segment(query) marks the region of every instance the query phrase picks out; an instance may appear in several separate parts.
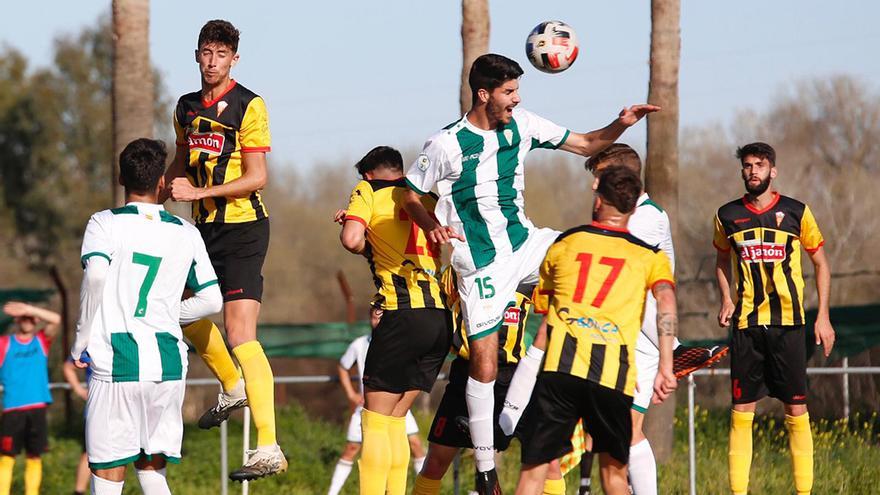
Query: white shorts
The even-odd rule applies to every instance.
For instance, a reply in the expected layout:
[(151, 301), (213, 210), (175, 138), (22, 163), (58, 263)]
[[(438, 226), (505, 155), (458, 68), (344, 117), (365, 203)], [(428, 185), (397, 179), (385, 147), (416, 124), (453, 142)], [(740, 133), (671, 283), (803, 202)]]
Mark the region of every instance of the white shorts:
[(467, 334), (470, 339), (476, 339), (490, 334), (500, 329), (506, 309), (516, 305), (516, 290), (520, 284), (534, 284), (538, 282), (540, 267), (549, 248), (559, 236), (560, 232), (547, 228), (532, 230), (528, 238), (522, 246), (508, 257), (497, 259), (491, 264), (467, 275), (460, 275), (458, 288), (461, 300), (462, 313)]
[[(353, 443), (362, 443), (362, 431), (361, 422), (362, 406), (358, 406), (351, 416), (348, 428), (346, 440)], [(405, 418), (407, 435), (417, 434), (419, 431), (418, 426), (414, 417), (411, 412), (408, 411)]]
[(182, 408), (185, 391), (185, 380), (158, 382), (109, 382), (93, 379), (89, 383), (86, 423), (86, 445), (90, 467), (94, 469), (105, 469), (125, 465), (139, 459), (141, 454), (164, 456), (168, 462), (176, 463), (180, 462), (183, 431)]
[(646, 413), (651, 403), (655, 378), (658, 371), (659, 363), (659, 351), (653, 344), (644, 334), (640, 332), (637, 339), (635, 358), (637, 390), (634, 395), (632, 408), (642, 413)]

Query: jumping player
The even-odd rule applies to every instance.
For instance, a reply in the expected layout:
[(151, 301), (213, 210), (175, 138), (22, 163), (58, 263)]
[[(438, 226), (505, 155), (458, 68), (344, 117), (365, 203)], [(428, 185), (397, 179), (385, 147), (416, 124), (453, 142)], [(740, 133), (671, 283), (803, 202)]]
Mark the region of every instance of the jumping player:
[[(823, 249), (824, 240), (809, 206), (772, 189), (772, 182), (777, 175), (775, 150), (767, 143), (755, 142), (736, 149), (747, 194), (720, 207), (715, 218), (713, 243), (717, 250), (716, 268), (721, 304), (718, 317), (719, 326), (731, 328), (731, 379), (732, 403), (729, 460), (730, 490), (737, 495), (747, 493), (752, 452), (752, 426), (757, 400), (769, 395), (783, 401), (796, 490), (799, 495), (811, 493), (813, 478), (813, 446), (806, 400), (806, 372), (805, 319), (802, 305), (804, 284), (801, 265), (801, 246), (805, 249), (815, 269), (818, 309), (814, 332), (816, 345), (823, 345), (826, 358), (833, 348), (835, 334), (829, 318), (829, 305), (831, 278), (830, 266)], [(733, 281), (737, 296), (736, 305), (732, 301), (730, 287), (734, 268), (737, 274)]]
[(548, 313), (545, 318), (549, 339), (543, 370), (539, 377), (523, 437), (522, 470), (517, 494), (540, 494), (548, 463), (572, 450), (571, 436), (577, 422), (583, 419), (583, 427), (593, 440), (593, 451), (600, 452), (603, 489), (611, 495), (629, 493), (626, 476), (632, 427), (631, 410), (636, 376), (634, 352), (647, 290), (653, 291), (658, 303), (657, 323), (660, 343), (660, 364), (653, 388), (656, 401), (664, 400), (677, 386), (672, 370), (672, 343), (677, 331), (677, 321), (672, 271), (667, 258), (661, 250), (634, 237), (625, 228), (641, 191), (641, 182), (634, 172), (622, 166), (611, 166), (600, 176), (591, 225), (573, 228), (561, 235), (549, 250), (541, 268), (536, 310)]
[[(119, 157), (120, 182), (125, 188), (126, 205), (92, 214), (84, 234), (81, 259), (84, 269), (79, 320), (71, 357), (78, 368), (91, 367), (86, 420), (86, 444), (92, 476), (91, 492), (96, 495), (117, 495), (122, 493), (126, 465), (134, 462), (142, 489), (146, 495), (170, 494), (165, 475), (166, 462), (180, 462), (183, 430), (182, 411), (187, 365), (187, 347), (183, 340), (180, 322), (191, 322), (221, 310), (222, 300), (216, 277), (201, 237), (192, 225), (166, 212), (157, 200), (164, 181), (165, 147), (161, 141), (138, 139), (128, 144)], [(191, 290), (195, 295), (180, 301), (184, 288)], [(85, 351), (91, 360), (84, 363)]]
[[(524, 73), (516, 62), (500, 55), (486, 54), (476, 59), (470, 70), (469, 81), (473, 96), (472, 107), (463, 117), (428, 139), (421, 154), (407, 172), (406, 180), (411, 190), (406, 198), (406, 211), (427, 234), (430, 241), (453, 244), (452, 264), (460, 278), (459, 288), (465, 325), (470, 345), (469, 377), (466, 389), (470, 425), (481, 494), (499, 493), (494, 461), (493, 426), (494, 384), (497, 374), (498, 330), (503, 323), (503, 316), (520, 283), (536, 283), (539, 265), (549, 246), (559, 234), (554, 230), (536, 228), (525, 215), (523, 198), (524, 182), (523, 162), (529, 151), (537, 148), (558, 149), (589, 156), (605, 148), (642, 117), (660, 108), (652, 105), (638, 105), (623, 109), (616, 120), (604, 128), (583, 134), (570, 131), (536, 115), (516, 107), (520, 103), (518, 78)], [(436, 186), (439, 193), (436, 221), (421, 204), (419, 198)], [(543, 356), (541, 350), (529, 348), (520, 363), (534, 376)]]
[(193, 216), (218, 275), (224, 299), (223, 319), (228, 342), (240, 365), (244, 380), (243, 385), (220, 331), (207, 319), (184, 328), (184, 333), (224, 387), (216, 404), (199, 419), (200, 428), (219, 426), (233, 410), (246, 406), (251, 408), (257, 433), (257, 445), (241, 468), (230, 473), (230, 479), (241, 481), (276, 474), (287, 469), (287, 461), (276, 440), (273, 373), (256, 335), (263, 288), (262, 268), (269, 244), (268, 211), (260, 193), (267, 180), (266, 153), (271, 150), (267, 109), (262, 98), (231, 78), (230, 71), (238, 61), (239, 31), (228, 21), (212, 20), (205, 24), (199, 34), (195, 58), (201, 74), (201, 90), (180, 97), (173, 118), (177, 137), (175, 157), (166, 175), (170, 197), (176, 201), (191, 201)]
[[(410, 219), (402, 205), (407, 189), (404, 179), (402, 158), (398, 150), (380, 145), (368, 153), (355, 165), (363, 179), (352, 191), (348, 207), (342, 217), (341, 243), (349, 251), (367, 257), (378, 292), (372, 306), (383, 310), (382, 317), (373, 332), (363, 372), (365, 403), (362, 413), (363, 449), (360, 461), (360, 494), (365, 495), (382, 494), (401, 495), (405, 492), (409, 452), (405, 416), (420, 391), (430, 392), (449, 348), (451, 320), (437, 277), (439, 270), (439, 250)], [(427, 195), (420, 204), (427, 211), (433, 210), (435, 199)]]

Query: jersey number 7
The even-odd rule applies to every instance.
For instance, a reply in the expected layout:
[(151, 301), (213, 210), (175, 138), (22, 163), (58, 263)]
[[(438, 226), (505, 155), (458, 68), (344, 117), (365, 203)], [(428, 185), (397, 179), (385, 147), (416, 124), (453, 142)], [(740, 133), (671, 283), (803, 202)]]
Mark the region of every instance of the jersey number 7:
[[(597, 308), (601, 307), (604, 301), (621, 272), (626, 260), (621, 258), (601, 257), (598, 263), (602, 265), (609, 266), (611, 270), (591, 303), (592, 306)], [(576, 261), (580, 263), (580, 268), (577, 282), (572, 302), (579, 303), (583, 301), (586, 289), (586, 285), (592, 263), (593, 257), (592, 253), (579, 253), (576, 257)]]
[(148, 255), (134, 251), (132, 258), (133, 263), (147, 266), (147, 271), (144, 279), (141, 285), (139, 292), (138, 302), (136, 307), (134, 316), (140, 318), (144, 317), (147, 309), (147, 298), (155, 280), (162, 258)]

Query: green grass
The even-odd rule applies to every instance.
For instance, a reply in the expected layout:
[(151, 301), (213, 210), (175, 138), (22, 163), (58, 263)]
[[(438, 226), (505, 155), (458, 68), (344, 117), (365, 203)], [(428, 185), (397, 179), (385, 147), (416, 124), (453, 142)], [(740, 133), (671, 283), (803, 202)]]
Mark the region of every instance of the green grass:
[[(855, 418), (848, 425), (841, 421), (820, 420), (813, 423), (815, 454), (815, 474), (814, 493), (870, 494), (880, 491), (880, 421), (876, 414), (867, 418)], [(345, 443), (343, 426), (307, 417), (300, 407), (289, 407), (278, 411), (278, 437), (290, 461), (290, 470), (284, 475), (250, 483), (250, 493), (256, 495), (277, 495), (281, 493), (310, 494), (325, 494), (336, 461)], [(219, 467), (220, 451), (219, 430), (203, 431), (192, 425), (186, 426), (182, 464), (169, 466), (167, 478), (174, 494), (219, 494)], [(756, 421), (754, 436), (754, 455), (750, 488), (751, 493), (794, 493), (787, 437), (782, 421), (759, 417)], [(727, 451), (728, 417), (726, 412), (698, 410), (696, 415), (697, 437), (697, 494), (727, 494)], [(49, 452), (45, 455), (42, 493), (72, 493), (74, 471), (80, 452), (77, 428), (67, 430), (53, 426)], [(688, 494), (687, 434), (685, 409), (679, 409), (675, 422), (676, 445), (671, 459), (659, 467), (660, 481), (659, 494)], [(519, 447), (515, 441), (499, 467), (505, 493), (513, 493), (518, 475)], [(241, 423), (232, 421), (229, 428), (230, 470), (238, 467), (241, 456)], [(462, 493), (472, 486), (472, 457), (464, 455), (461, 464)], [(12, 493), (22, 493), (23, 461), (20, 456), (16, 469)], [(134, 474), (130, 469), (124, 494), (140, 494), (140, 489)], [(357, 493), (357, 471), (355, 467), (342, 493), (351, 495)], [(451, 469), (444, 480), (442, 493), (453, 493)], [(423, 434), (430, 423), (430, 416), (417, 415)], [(575, 493), (576, 480), (570, 476), (568, 493)], [(230, 483), (230, 494), (240, 493), (240, 485)], [(596, 462), (593, 475), (598, 486), (598, 467)]]

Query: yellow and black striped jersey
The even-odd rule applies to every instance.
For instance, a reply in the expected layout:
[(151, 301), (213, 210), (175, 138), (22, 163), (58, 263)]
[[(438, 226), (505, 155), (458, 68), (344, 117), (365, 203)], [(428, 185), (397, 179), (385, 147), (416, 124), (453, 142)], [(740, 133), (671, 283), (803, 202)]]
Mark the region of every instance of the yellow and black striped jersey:
[[(404, 195), (408, 189), (403, 178), (396, 180), (365, 180), (358, 183), (352, 192), (346, 214), (345, 221), (358, 221), (366, 227), (367, 246), (364, 254), (368, 259), (378, 293), (372, 305), (386, 310), (428, 308), (446, 308), (445, 296), (439, 286), (440, 248), (428, 241), (423, 231), (408, 216), (402, 205)], [(420, 198), (427, 211), (432, 212), (436, 204), (436, 196), (428, 194)]]
[(562, 234), (549, 249), (541, 267), (540, 279), (535, 304), (536, 312), (547, 314), (549, 340), (543, 371), (565, 373), (592, 381), (630, 396), (634, 394), (636, 371), (634, 363), (634, 353), (647, 291), (660, 282), (674, 283), (669, 260), (659, 248), (646, 244), (625, 230), (595, 223), (571, 229)]
[[(219, 96), (212, 101), (204, 101), (200, 91), (187, 94), (179, 99), (174, 115), (174, 123), (177, 146), (188, 146), (189, 154), (186, 169), (186, 175), (194, 186), (201, 187), (225, 184), (242, 176), (242, 153), (270, 151), (271, 141), (266, 107), (262, 98), (233, 80), (229, 87)], [(193, 202), (192, 212), (195, 223), (238, 223), (259, 220), (267, 217), (268, 213), (260, 191), (253, 191), (249, 195), (240, 197), (212, 197)]]
[[(527, 347), (525, 343), (528, 315), (532, 306), (532, 296), (535, 286), (527, 284), (522, 284), (516, 289), (515, 300), (510, 302), (504, 314), (503, 324), (498, 333), (499, 342), (498, 357), (498, 363), (501, 365), (518, 363)], [(447, 304), (452, 314), (453, 326), (453, 335), (451, 352), (464, 359), (469, 359), (469, 348), (466, 329), (464, 325), (458, 288), (458, 280), (457, 275), (450, 265), (442, 270), (440, 282), (446, 297)]]
[(736, 290), (736, 308), (732, 317), (732, 327), (740, 329), (762, 325), (798, 326), (804, 324), (803, 295), (804, 282), (802, 274), (800, 246), (812, 253), (824, 245), (824, 240), (809, 206), (794, 199), (777, 193), (771, 204), (762, 210), (757, 210), (743, 198), (732, 201), (719, 208), (715, 218), (713, 243), (716, 248), (723, 251), (732, 251), (731, 262)]

